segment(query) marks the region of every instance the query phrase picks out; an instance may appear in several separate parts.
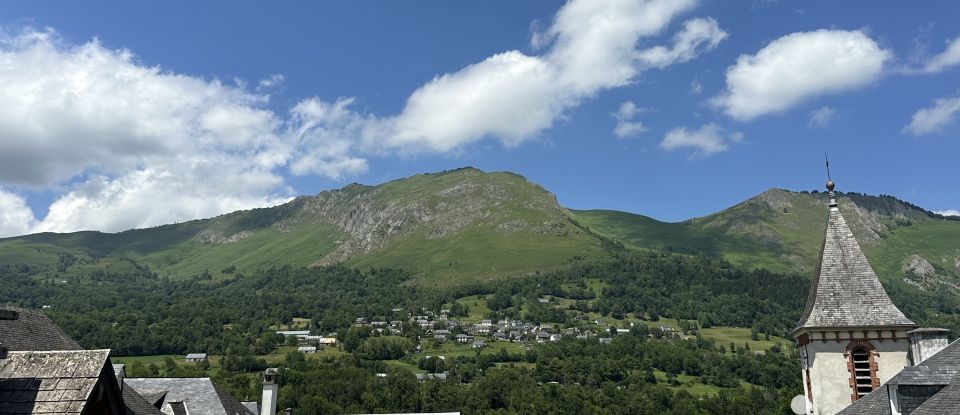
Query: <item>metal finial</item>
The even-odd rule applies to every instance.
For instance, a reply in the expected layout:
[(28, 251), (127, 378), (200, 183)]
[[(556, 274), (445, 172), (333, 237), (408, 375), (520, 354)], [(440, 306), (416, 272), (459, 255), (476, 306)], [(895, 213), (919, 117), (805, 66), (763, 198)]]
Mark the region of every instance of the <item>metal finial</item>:
[(828, 180), (826, 183), (826, 187), (828, 191), (829, 201), (829, 206), (834, 209), (838, 205), (835, 199), (835, 195), (834, 191), (835, 187), (835, 183), (831, 177), (829, 165), (829, 160), (827, 155), (825, 152), (825, 163)]

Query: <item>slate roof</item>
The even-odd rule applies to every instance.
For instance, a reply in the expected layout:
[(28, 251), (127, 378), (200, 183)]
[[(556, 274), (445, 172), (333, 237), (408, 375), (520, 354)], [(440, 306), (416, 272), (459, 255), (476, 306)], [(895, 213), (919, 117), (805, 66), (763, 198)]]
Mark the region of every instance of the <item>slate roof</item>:
[(13, 351), (8, 353), (7, 358), (0, 360), (0, 414), (33, 413), (50, 413), (79, 414), (83, 411), (98, 382), (108, 360), (109, 350), (69, 351)]
[(250, 407), (240, 401), (218, 386), (214, 384), (214, 387), (226, 412), (231, 415), (256, 415), (260, 412), (253, 412)]
[(830, 209), (818, 265), (810, 288), (807, 304), (799, 324), (794, 333), (807, 328), (880, 327), (900, 326), (915, 327), (915, 323), (908, 319), (892, 302), (886, 293), (837, 207), (833, 205)]
[(43, 314), (37, 311), (17, 307), (5, 306), (0, 306), (0, 310), (16, 312), (16, 319), (10, 319), (6, 317), (0, 318), (0, 343), (12, 351), (59, 350), (79, 350), (83, 349), (78, 343), (69, 337), (51, 320)]
[(166, 413), (173, 413), (180, 408), (172, 404), (182, 402), (186, 411), (192, 414), (227, 415), (254, 415), (250, 411), (234, 398), (214, 385), (210, 378), (127, 378), (124, 385), (132, 387), (136, 392), (145, 396), (154, 396), (165, 393), (164, 404), (161, 410)]
[(162, 412), (151, 403), (147, 401), (144, 397), (140, 395), (131, 387), (127, 386), (122, 388), (122, 395), (126, 408), (127, 415), (162, 415)]
[(891, 415), (888, 389), (882, 385), (867, 395), (859, 399), (838, 413), (836, 415)]
[(915, 410), (911, 415), (960, 415), (960, 382), (956, 382), (949, 385), (938, 393), (931, 397)]

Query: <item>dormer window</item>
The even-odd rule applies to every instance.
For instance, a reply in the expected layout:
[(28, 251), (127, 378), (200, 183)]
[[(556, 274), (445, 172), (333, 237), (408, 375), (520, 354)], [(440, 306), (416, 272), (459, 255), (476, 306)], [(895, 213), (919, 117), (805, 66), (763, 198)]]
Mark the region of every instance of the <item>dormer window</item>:
[(847, 346), (845, 354), (848, 360), (848, 369), (850, 373), (850, 385), (852, 389), (851, 401), (855, 401), (870, 393), (879, 386), (879, 380), (877, 375), (876, 352), (875, 348), (868, 342), (862, 341), (856, 341)]

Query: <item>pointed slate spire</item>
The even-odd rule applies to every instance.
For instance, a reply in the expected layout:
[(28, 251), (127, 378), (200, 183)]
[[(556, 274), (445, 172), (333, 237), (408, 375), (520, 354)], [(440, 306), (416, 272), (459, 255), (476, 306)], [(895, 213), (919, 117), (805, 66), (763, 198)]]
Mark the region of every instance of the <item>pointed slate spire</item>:
[(798, 326), (794, 333), (806, 328), (847, 328), (904, 326), (916, 327), (915, 323), (908, 319), (891, 301), (862, 251), (840, 212), (834, 193), (834, 181), (827, 181), (827, 188), (829, 192), (829, 214), (818, 265), (811, 285), (805, 310)]

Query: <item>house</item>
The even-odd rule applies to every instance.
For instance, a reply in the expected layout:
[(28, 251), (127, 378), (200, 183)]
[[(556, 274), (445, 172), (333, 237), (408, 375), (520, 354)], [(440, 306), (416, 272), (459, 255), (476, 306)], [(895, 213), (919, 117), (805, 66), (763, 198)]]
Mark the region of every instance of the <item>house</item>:
[(473, 337), (466, 334), (460, 334), (456, 335), (456, 339), (458, 343), (466, 344), (472, 341), (473, 341)]
[(434, 334), (433, 339), (434, 337), (434, 340), (441, 343), (446, 342), (447, 338), (445, 335), (439, 334)]
[(310, 330), (287, 330), (283, 331), (276, 331), (277, 334), (282, 335), (286, 337), (296, 337), (301, 340), (305, 340), (310, 334)]
[(300, 346), (297, 351), (301, 353), (308, 354), (312, 354), (317, 352), (317, 347), (313, 346)]
[(207, 359), (207, 354), (205, 353), (190, 353), (185, 356), (185, 360), (189, 362), (199, 362)]
[(487, 347), (486, 346), (485, 342), (477, 340), (478, 341), (474, 341), (471, 347), (475, 349), (481, 349), (485, 347)]
[(323, 337), (319, 339), (318, 343), (321, 345), (327, 346), (331, 346), (336, 345), (337, 341), (338, 340), (334, 337)]
[(601, 337), (597, 340), (602, 344), (611, 344), (612, 342), (612, 338), (608, 337)]
[[(158, 409), (147, 404), (144, 399), (129, 388), (120, 391), (121, 371), (117, 371), (114, 365), (106, 366), (109, 362), (103, 351), (85, 351), (45, 315), (37, 311), (21, 308), (5, 307), (0, 310), (0, 413), (55, 411), (61, 413), (116, 413), (117, 400), (125, 414), (138, 415), (162, 415)], [(28, 368), (16, 362), (27, 358), (34, 366), (29, 373), (17, 373)], [(52, 367), (56, 367), (56, 372), (47, 372)], [(43, 352), (49, 348), (58, 350)], [(120, 389), (119, 395), (113, 392)]]
[(550, 340), (551, 336), (549, 332), (543, 331), (541, 331), (536, 334), (536, 342), (539, 343), (545, 343), (545, 342)]
[[(42, 313), (25, 309), (5, 307), (0, 310), (0, 414), (23, 413), (94, 414), (123, 415), (155, 415), (187, 413), (183, 404), (167, 400), (170, 404), (161, 410), (163, 398), (167, 393), (145, 396), (126, 383), (124, 365), (113, 365), (109, 358), (110, 350), (84, 350)], [(256, 415), (237, 401), (238, 408), (234, 411), (224, 409), (217, 412), (194, 411), (190, 413), (218, 413), (232, 415)], [(218, 388), (217, 399), (236, 401), (233, 397)], [(59, 350), (43, 350), (54, 347)]]
[(446, 371), (441, 373), (420, 373), (416, 374), (416, 378), (419, 382), (423, 382), (427, 380), (439, 380), (443, 381), (447, 379), (450, 373)]
[[(492, 325), (489, 323), (481, 323), (473, 325), (473, 329), (474, 333), (480, 335), (485, 335), (489, 333)], [(488, 321), (490, 320), (485, 320)]]

